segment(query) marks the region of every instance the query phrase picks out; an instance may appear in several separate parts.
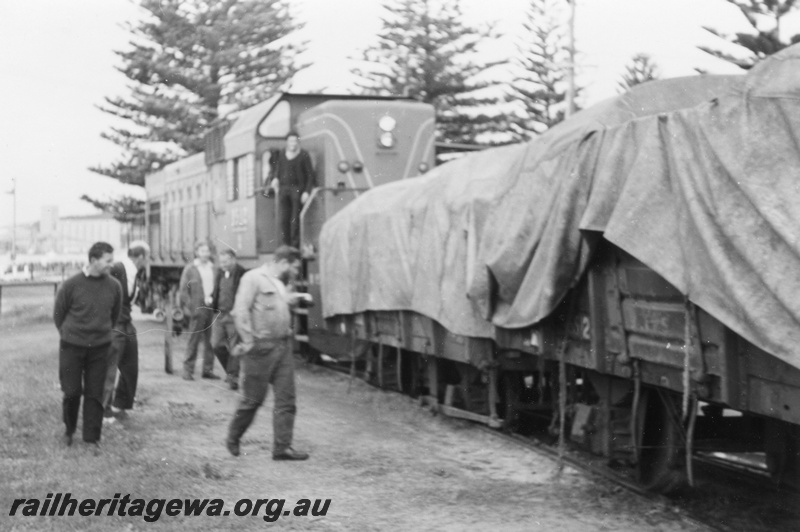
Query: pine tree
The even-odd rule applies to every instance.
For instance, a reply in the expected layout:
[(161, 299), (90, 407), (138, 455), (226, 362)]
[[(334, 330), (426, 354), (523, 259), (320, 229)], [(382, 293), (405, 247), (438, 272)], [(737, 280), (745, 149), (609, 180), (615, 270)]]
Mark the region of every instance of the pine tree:
[[(568, 69), (571, 62), (564, 22), (566, 15), (563, 9), (564, 0), (530, 0), (523, 25), (525, 39), (517, 46), (519, 52), (514, 62), (516, 74), (508, 101), (518, 101), (522, 106), (522, 112), (512, 123), (512, 134), (516, 140), (528, 139), (547, 130), (564, 119), (566, 112), (566, 99), (568, 87)], [(581, 91), (576, 87), (575, 96)]]
[(618, 88), (620, 93), (626, 92), (635, 86), (659, 78), (658, 67), (649, 55), (642, 53), (633, 55), (630, 62), (625, 68), (625, 72), (618, 84)]
[(739, 57), (723, 51), (703, 46), (697, 46), (700, 50), (747, 70), (760, 60), (800, 41), (800, 34), (795, 34), (787, 41), (781, 38), (781, 19), (790, 12), (798, 9), (797, 0), (726, 0), (738, 8), (754, 31), (750, 33), (739, 32), (733, 35), (725, 34), (709, 27), (704, 27), (705, 30), (746, 50), (745, 57)]
[(382, 19), (383, 26), (378, 35), (378, 44), (364, 52), (365, 68), (354, 71), (365, 80), (360, 87), (369, 94), (406, 96), (434, 105), (436, 112), (438, 140), (451, 143), (476, 143), (481, 133), (496, 130), (498, 117), (483, 112), (500, 99), (480, 92), (494, 85), (491, 81), (479, 80), (479, 75), (499, 63), (477, 61), (476, 52), (482, 42), (494, 35), (490, 27), (471, 27), (463, 22), (460, 0), (388, 0), (383, 4), (386, 14)]
[[(123, 64), (118, 68), (132, 83), (128, 97), (107, 98), (101, 110), (123, 120), (128, 126), (115, 127), (100, 136), (122, 147), (123, 159), (108, 166), (96, 166), (89, 169), (127, 184), (143, 186), (145, 176), (186, 155), (204, 150), (203, 132), (220, 117), (222, 105), (232, 110), (245, 108), (265, 98), (287, 82), (295, 72), (294, 60), (299, 48), (285, 43), (287, 37), (299, 28), (282, 0), (139, 0), (148, 19), (127, 26), (133, 37), (130, 50), (116, 52)], [(142, 204), (127, 198), (109, 202), (83, 198), (121, 217)]]
[(99, 200), (84, 194), (80, 199), (89, 202), (95, 207), (105, 212), (110, 214), (117, 220), (121, 222), (135, 223), (140, 222), (141, 212), (141, 200), (131, 196), (123, 196), (114, 200), (109, 201)]

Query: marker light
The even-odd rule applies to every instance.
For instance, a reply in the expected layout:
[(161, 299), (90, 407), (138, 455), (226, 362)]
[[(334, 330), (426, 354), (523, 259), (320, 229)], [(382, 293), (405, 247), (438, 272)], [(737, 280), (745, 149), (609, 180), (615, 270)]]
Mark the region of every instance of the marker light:
[(338, 171), (342, 173), (346, 173), (350, 168), (349, 162), (345, 161), (340, 161), (337, 166)]
[(378, 125), (382, 131), (389, 132), (393, 131), (396, 126), (396, 120), (390, 116), (383, 116), (379, 121)]
[(420, 174), (423, 174), (427, 172), (429, 168), (428, 163), (424, 162), (421, 162), (418, 166), (418, 172), (419, 170)]
[(394, 147), (395, 141), (394, 135), (388, 131), (381, 134), (379, 138), (379, 145), (383, 148), (390, 148)]
[(357, 161), (353, 162), (352, 167), (353, 172), (357, 173), (361, 173), (363, 170), (363, 165), (360, 161)]

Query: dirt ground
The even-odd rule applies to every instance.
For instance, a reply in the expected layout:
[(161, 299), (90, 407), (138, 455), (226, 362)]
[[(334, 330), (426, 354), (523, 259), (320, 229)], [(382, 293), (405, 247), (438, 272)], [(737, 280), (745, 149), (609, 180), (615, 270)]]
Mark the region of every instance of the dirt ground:
[[(16, 497), (44, 497), (43, 491), (72, 491), (75, 496), (114, 496), (114, 491), (136, 497), (183, 498), (222, 498), (230, 511), (238, 499), (284, 498), (288, 509), (299, 499), (331, 499), (325, 516), (282, 516), (273, 523), (265, 522), (263, 516), (193, 517), (162, 517), (155, 523), (144, 522), (141, 517), (77, 518), (69, 521), (70, 529), (125, 530), (257, 530), (267, 527), (290, 530), (602, 530), (657, 531), (704, 530), (670, 507), (649, 501), (568, 468), (558, 477), (554, 460), (477, 429), (468, 422), (434, 416), (410, 399), (318, 367), (297, 365), (298, 415), (295, 430), (295, 447), (312, 453), (308, 462), (272, 462), (271, 397), (242, 441), (242, 456), (229, 456), (222, 442), (238, 396), (220, 381), (198, 380), (190, 382), (164, 372), (161, 324), (139, 320), (141, 366), (137, 407), (129, 418), (104, 427), (102, 450), (94, 457), (81, 442), (65, 449), (56, 438), (62, 430), (58, 407), (57, 368), (46, 375), (53, 410), (46, 414), (47, 434), (30, 434), (30, 438), (47, 438), (42, 457), (9, 445), (0, 464), (5, 489), (0, 486), (0, 529), (65, 529), (66, 518), (7, 518), (11, 500)], [(55, 369), (56, 330), (49, 324), (0, 329), (6, 337), (16, 336), (20, 346), (0, 357), (10, 364), (30, 344), (51, 345), (49, 356)], [(97, 470), (91, 487), (70, 484), (70, 473), (58, 473), (70, 461)], [(53, 476), (47, 481), (21, 477), (34, 470)], [(181, 345), (174, 361), (179, 368), (183, 352)]]

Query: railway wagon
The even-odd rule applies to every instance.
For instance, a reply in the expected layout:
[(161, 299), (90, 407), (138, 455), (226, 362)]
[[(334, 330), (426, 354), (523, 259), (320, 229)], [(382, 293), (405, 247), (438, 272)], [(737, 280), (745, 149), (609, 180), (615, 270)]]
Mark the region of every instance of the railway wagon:
[(800, 478), (800, 335), (798, 209), (800, 153), (795, 140), (800, 132), (800, 47), (792, 47), (764, 61), (745, 76), (708, 76), (652, 82), (582, 112), (528, 144), (490, 150), (444, 165), (418, 180), (386, 185), (364, 195), (326, 222), (319, 241), (323, 312), (329, 332), (347, 340), (334, 355), (376, 384), (418, 395), (437, 411), (512, 429), (527, 419), (543, 417), (589, 450), (637, 469), (641, 483), (653, 490), (670, 491), (692, 478), (692, 465), (697, 457), (733, 457), (796, 487)]

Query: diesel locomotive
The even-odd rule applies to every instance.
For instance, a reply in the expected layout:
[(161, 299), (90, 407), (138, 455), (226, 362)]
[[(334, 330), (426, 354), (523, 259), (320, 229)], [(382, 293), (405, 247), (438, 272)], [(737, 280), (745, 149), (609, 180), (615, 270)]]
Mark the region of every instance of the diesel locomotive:
[[(317, 266), (314, 257), (317, 237), (323, 223), (356, 197), (375, 186), (423, 174), (435, 164), (434, 127), (434, 110), (432, 106), (402, 98), (280, 93), (267, 100), (218, 123), (205, 134), (206, 151), (182, 159), (146, 177), (146, 234), (152, 250), (148, 304), (158, 316), (165, 318), (170, 331), (165, 340), (167, 370), (171, 372), (171, 356), (175, 333), (180, 333), (183, 316), (176, 299), (180, 275), (185, 264), (192, 260), (195, 242), (206, 241), (214, 248), (227, 247), (235, 250), (240, 262), (247, 267), (259, 265), (282, 243), (277, 200), (269, 194), (270, 162), (284, 145), (286, 136), (291, 130), (300, 134), (303, 148), (310, 153), (316, 176), (316, 185), (300, 214), (300, 232), (305, 255), (304, 278), (297, 288), (319, 295)], [(314, 345), (322, 347), (326, 340), (319, 308), (298, 310), (298, 340), (305, 347), (309, 346), (308, 329), (321, 333), (312, 335)]]

